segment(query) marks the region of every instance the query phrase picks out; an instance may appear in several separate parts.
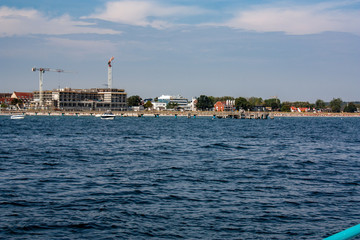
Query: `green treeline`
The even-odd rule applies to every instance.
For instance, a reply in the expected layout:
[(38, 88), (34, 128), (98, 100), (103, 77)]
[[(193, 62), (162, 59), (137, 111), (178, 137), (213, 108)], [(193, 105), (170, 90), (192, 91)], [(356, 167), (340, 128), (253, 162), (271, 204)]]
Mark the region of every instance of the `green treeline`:
[(282, 102), (277, 98), (272, 98), (263, 100), (262, 98), (254, 97), (247, 98), (241, 97), (236, 98), (228, 96), (219, 97), (215, 97), (211, 96), (201, 95), (197, 100), (196, 107), (200, 110), (208, 110), (213, 108), (215, 103), (219, 101), (225, 102), (227, 100), (235, 100), (235, 106), (236, 110), (252, 110), (257, 107), (265, 107), (269, 110), (273, 111), (277, 111), (290, 112), (292, 107), (299, 108), (304, 108), (312, 110), (331, 112), (356, 112), (358, 107), (360, 109), (360, 104), (356, 104), (352, 102), (347, 103), (343, 102), (340, 98), (334, 98), (331, 102), (327, 103), (320, 99), (319, 99), (314, 103), (300, 101), (292, 102), (287, 102), (289, 101)]
[[(297, 108), (304, 108), (310, 111), (335, 112), (350, 112), (348, 113), (357, 112), (360, 108), (360, 103), (348, 102), (349, 103), (343, 102), (341, 98), (333, 98), (330, 102), (326, 102), (320, 99), (316, 100), (315, 104), (307, 101), (299, 101), (291, 102), (287, 101), (281, 102), (280, 99), (276, 98), (263, 99), (259, 97), (249, 97), (251, 98), (240, 97), (236, 98), (229, 96), (216, 97), (212, 96), (200, 95), (197, 99), (196, 108), (203, 111), (210, 110), (214, 108), (215, 103), (219, 102), (225, 102), (230, 99), (234, 105), (234, 109), (239, 110), (250, 110), (258, 109), (263, 107), (270, 111), (275, 111), (290, 112), (292, 107)], [(128, 98), (127, 100), (128, 106), (138, 106), (142, 104), (142, 99), (137, 95)], [(167, 105), (167, 109), (172, 109), (177, 107), (176, 103), (171, 103)], [(152, 108), (152, 104), (150, 101), (143, 104), (145, 108)], [(155, 101), (158, 99), (156, 97)]]

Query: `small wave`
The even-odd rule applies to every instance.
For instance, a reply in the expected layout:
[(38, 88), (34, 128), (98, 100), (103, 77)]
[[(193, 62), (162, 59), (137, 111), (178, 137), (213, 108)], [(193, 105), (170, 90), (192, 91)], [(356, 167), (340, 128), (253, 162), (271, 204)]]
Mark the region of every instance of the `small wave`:
[(249, 139), (255, 138), (259, 138), (259, 136), (255, 135), (246, 135), (241, 137), (246, 138), (251, 138)]
[(56, 162), (55, 162), (43, 162), (42, 165), (49, 166), (55, 166), (60, 164)]
[(12, 234), (20, 234), (26, 232), (30, 232), (42, 230), (57, 229), (64, 229), (68, 228), (73, 229), (102, 229), (105, 227), (101, 226), (100, 226), (95, 223), (80, 223), (60, 224), (53, 224), (55, 225), (49, 224), (44, 224), (33, 224), (23, 225), (11, 226), (7, 226), (3, 228), (3, 231)]
[(342, 184), (342, 185), (349, 186), (359, 186), (360, 184), (360, 182), (345, 182), (343, 183)]
[(20, 206), (27, 206), (27, 204), (20, 203), (16, 202), (0, 202), (0, 205), (5, 205)]
[(215, 143), (211, 144), (203, 146), (203, 148), (210, 149), (246, 149), (246, 147), (238, 145), (239, 146), (233, 146), (228, 144), (222, 143)]

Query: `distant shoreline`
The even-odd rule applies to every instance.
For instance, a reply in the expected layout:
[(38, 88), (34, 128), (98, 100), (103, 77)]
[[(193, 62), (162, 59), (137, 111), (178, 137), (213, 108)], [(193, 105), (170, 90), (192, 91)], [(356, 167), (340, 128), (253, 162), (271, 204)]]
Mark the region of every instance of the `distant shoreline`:
[[(161, 116), (193, 116), (195, 115), (201, 117), (223, 116), (230, 115), (239, 114), (239, 111), (233, 112), (226, 112), (204, 111), (187, 111), (183, 112), (179, 111), (145, 111), (113, 111), (114, 114), (118, 116), (129, 117), (137, 117), (142, 116), (149, 117), (158, 115)], [(22, 111), (11, 111), (5, 110), (7, 111), (1, 111), (0, 115), (4, 115), (23, 114), (31, 116), (93, 116), (104, 113), (104, 111), (52, 111), (48, 110), (36, 111), (32, 110)], [(268, 112), (270, 116), (277, 117), (360, 117), (360, 113), (344, 113), (346, 112), (338, 113), (327, 113), (323, 112), (319, 113), (315, 113), (285, 112)]]
[(304, 113), (296, 112), (292, 113), (286, 112), (274, 112), (274, 117), (360, 117), (360, 113), (347, 113), (343, 112), (339, 113), (324, 113), (326, 112), (318, 113)]

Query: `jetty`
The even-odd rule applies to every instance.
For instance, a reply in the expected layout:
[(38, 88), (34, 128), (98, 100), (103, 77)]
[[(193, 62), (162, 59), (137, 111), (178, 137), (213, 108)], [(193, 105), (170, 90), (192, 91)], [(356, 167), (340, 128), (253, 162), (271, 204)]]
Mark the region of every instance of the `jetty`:
[(236, 113), (232, 113), (220, 112), (222, 113), (215, 114), (212, 116), (221, 119), (221, 118), (225, 118), (244, 119), (268, 119), (270, 115), (270, 119), (274, 117), (267, 112), (250, 112)]

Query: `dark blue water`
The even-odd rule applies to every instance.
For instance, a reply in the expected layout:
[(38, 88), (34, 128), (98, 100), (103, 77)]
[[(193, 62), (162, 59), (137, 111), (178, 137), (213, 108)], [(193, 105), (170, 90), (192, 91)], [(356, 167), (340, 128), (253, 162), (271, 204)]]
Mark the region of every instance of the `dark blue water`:
[(165, 117), (155, 118), (118, 118), (112, 121), (91, 117), (28, 117), (22, 120), (11, 120), (7, 117), (0, 116), (0, 239), (237, 239), (319, 239), (360, 223), (360, 118), (279, 118), (272, 120), (248, 120), (199, 118), (195, 119)]

